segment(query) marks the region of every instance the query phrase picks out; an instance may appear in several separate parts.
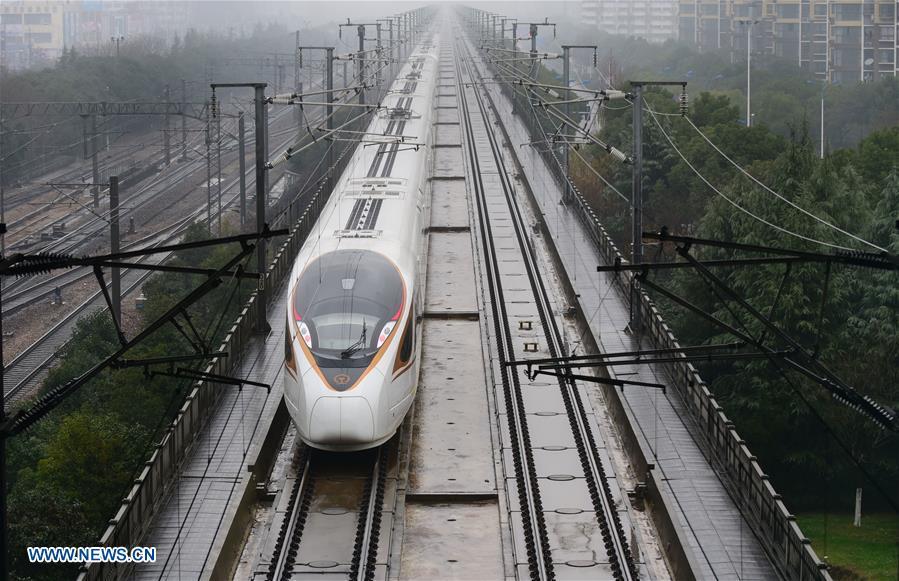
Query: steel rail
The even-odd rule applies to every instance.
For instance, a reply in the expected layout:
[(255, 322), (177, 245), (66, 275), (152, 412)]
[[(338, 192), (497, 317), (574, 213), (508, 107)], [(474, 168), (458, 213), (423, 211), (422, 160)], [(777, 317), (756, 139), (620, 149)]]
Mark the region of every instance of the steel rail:
[[(543, 510), (525, 413), (525, 408), (517, 373), (509, 374), (507, 361), (515, 360), (514, 347), (509, 326), (502, 286), (499, 280), (501, 273), (489, 218), (484, 184), (476, 151), (477, 147), (466, 90), (470, 89), (477, 95), (477, 90), (464, 84), (462, 59), (456, 50), (456, 70), (463, 129), (468, 160), (472, 174), (481, 241), (483, 248), (494, 329), (506, 410), (510, 430), (514, 469), (525, 537), (528, 566), (532, 578), (543, 581), (554, 579), (553, 567)], [(471, 79), (471, 69), (466, 69)]]
[[(27, 278), (9, 283), (4, 288), (4, 304), (14, 306), (4, 308), (3, 313), (8, 316), (38, 301), (52, 292), (51, 285), (55, 287), (70, 284), (90, 275), (92, 273), (76, 274), (65, 272), (40, 279), (24, 288), (10, 294), (10, 290), (26, 284)], [(72, 240), (70, 245), (60, 251), (70, 252), (82, 244), (104, 233), (106, 224), (98, 224), (100, 218), (96, 218), (81, 225), (75, 230), (45, 247), (40, 251), (56, 251), (60, 243), (88, 228), (93, 227), (92, 231), (86, 233), (83, 237)], [(203, 160), (196, 160), (178, 168), (175, 175), (166, 176), (164, 180), (168, 182), (158, 192), (147, 195), (135, 205), (127, 209), (131, 212), (151, 203), (177, 186), (180, 178), (197, 170), (200, 166), (192, 167), (194, 163), (199, 164)], [(187, 217), (163, 228), (162, 232), (174, 227), (183, 231), (182, 227), (191, 223), (206, 210), (202, 205)], [(135, 195), (140, 195), (164, 179), (157, 176), (152, 183), (141, 188)], [(226, 191), (232, 189), (239, 180), (239, 176), (232, 179), (222, 190)], [(156, 233), (131, 243), (131, 245), (158, 237), (160, 233)], [(235, 197), (224, 204), (223, 209), (233, 204)], [(272, 120), (273, 123), (287, 113), (281, 113)], [(246, 172), (252, 181), (252, 168)], [(288, 143), (291, 139), (285, 139), (278, 147)], [(213, 215), (218, 216), (217, 209)], [(23, 297), (19, 303), (14, 302)], [(49, 289), (41, 291), (42, 287)], [(167, 241), (173, 238), (168, 236)]]
[[(332, 474), (327, 463), (327, 453), (315, 450), (300, 443), (299, 471), (289, 492), (286, 515), (279, 528), (274, 545), (272, 559), (264, 573), (267, 581), (288, 581), (294, 578), (294, 567), (303, 564), (296, 561), (306, 534), (313, 534), (306, 526), (313, 505), (317, 504), (316, 495), (317, 482), (345, 478), (345, 474), (338, 471)], [(374, 579), (386, 483), (388, 443), (372, 451), (370, 459), (371, 465), (362, 491), (358, 499), (358, 518), (353, 537), (346, 540), (353, 543), (352, 559), (349, 565), (348, 579), (355, 581), (370, 581)]]
[(362, 499), (352, 561), (348, 578), (351, 581), (374, 581), (376, 562), (385, 488), (387, 466), (386, 453), (386, 444), (377, 449), (371, 476)]
[[(637, 578), (638, 574), (627, 540), (627, 536), (617, 512), (609, 483), (589, 423), (589, 417), (577, 385), (572, 377), (558, 377), (558, 382), (571, 429), (592, 502), (606, 547), (611, 569), (617, 580), (630, 581)], [(497, 137), (493, 132), (488, 131), (488, 141), (499, 170), (499, 176), (539, 316), (552, 358), (558, 357), (564, 348), (561, 333), (552, 311), (551, 301), (538, 265), (535, 251), (526, 235), (527, 227), (505, 164), (501, 146)], [(489, 92), (485, 100), (478, 90), (473, 90), (484, 121), (489, 123), (488, 105), (496, 119), (500, 118)], [(468, 64), (471, 80), (482, 80), (476, 64)], [(469, 49), (469, 61), (473, 63), (472, 53)]]
[(312, 472), (312, 450), (301, 443), (302, 448), (300, 464), (303, 470), (298, 475), (291, 490), (288, 502), (288, 511), (289, 517), (282, 524), (275, 548), (276, 559), (270, 564), (267, 579), (271, 580), (289, 579), (290, 569), (296, 556), (299, 544), (305, 528), (305, 523), (308, 516), (314, 484)]

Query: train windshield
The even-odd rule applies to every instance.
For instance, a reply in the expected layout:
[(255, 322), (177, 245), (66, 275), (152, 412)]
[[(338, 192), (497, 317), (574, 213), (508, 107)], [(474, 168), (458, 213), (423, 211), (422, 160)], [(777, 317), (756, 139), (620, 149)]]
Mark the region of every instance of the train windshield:
[(350, 249), (326, 253), (308, 265), (299, 279), (294, 295), (294, 314), (299, 327), (301, 338), (312, 351), (320, 367), (366, 367), (373, 356), (394, 330), (402, 310), (404, 295), (403, 281), (395, 265), (381, 254), (366, 250)]

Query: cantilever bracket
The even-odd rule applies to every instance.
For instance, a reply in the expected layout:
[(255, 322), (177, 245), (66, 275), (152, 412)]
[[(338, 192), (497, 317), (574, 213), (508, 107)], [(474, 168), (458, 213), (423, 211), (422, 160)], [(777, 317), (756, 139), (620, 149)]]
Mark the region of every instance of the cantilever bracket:
[(544, 375), (567, 379), (571, 379), (619, 387), (623, 391), (625, 386), (642, 387), (647, 387), (659, 389), (666, 394), (666, 386), (662, 384), (657, 383), (607, 378), (589, 375), (565, 373), (557, 373), (539, 369), (533, 373), (531, 380), (540, 375)]
[(178, 368), (176, 372), (152, 372), (151, 376), (164, 376), (194, 380), (203, 380), (215, 383), (237, 386), (242, 391), (243, 385), (247, 385), (264, 388), (270, 393), (272, 385), (264, 383), (250, 380), (215, 374), (184, 368)]
[(225, 351), (219, 351), (215, 352), (207, 352), (181, 356), (168, 356), (140, 359), (119, 359), (111, 364), (112, 368), (144, 367), (147, 372), (150, 365), (170, 365), (177, 363), (195, 360), (203, 360), (228, 356), (229, 353)]
[(95, 265), (93, 269), (94, 274), (97, 279), (100, 288), (112, 318), (120, 345), (124, 347), (127, 343), (127, 340), (121, 328), (119, 320), (115, 313), (111, 298), (111, 297), (105, 283), (105, 279), (101, 266)]

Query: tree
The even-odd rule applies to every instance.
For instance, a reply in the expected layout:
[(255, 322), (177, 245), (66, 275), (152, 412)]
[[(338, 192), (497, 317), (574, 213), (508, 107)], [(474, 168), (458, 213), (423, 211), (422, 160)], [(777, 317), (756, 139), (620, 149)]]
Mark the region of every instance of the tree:
[(873, 132), (859, 143), (855, 164), (858, 169), (866, 180), (871, 183), (877, 183), (881, 181), (890, 173), (899, 168), (899, 128), (895, 126)]
[(77, 564), (30, 563), (27, 558), (27, 546), (91, 546), (96, 544), (96, 530), (86, 519), (82, 503), (57, 486), (37, 477), (30, 470), (21, 478), (22, 484), (12, 489), (8, 499), (9, 535), (9, 557), (14, 579), (49, 581), (74, 577), (77, 573)]
[(147, 433), (138, 426), (126, 425), (113, 415), (79, 410), (63, 419), (59, 429), (47, 443), (45, 456), (39, 461), (35, 473), (38, 479), (59, 489), (66, 498), (77, 499), (87, 522), (97, 523), (110, 516), (112, 508), (116, 506), (130, 482), (133, 468), (132, 459), (142, 454), (147, 444)]

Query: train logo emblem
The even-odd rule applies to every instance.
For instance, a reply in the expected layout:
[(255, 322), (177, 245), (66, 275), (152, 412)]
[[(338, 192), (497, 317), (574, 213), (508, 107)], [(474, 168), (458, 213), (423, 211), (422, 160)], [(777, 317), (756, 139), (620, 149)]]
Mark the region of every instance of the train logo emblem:
[(345, 385), (349, 383), (350, 379), (349, 375), (342, 373), (333, 376), (333, 380), (336, 385)]

